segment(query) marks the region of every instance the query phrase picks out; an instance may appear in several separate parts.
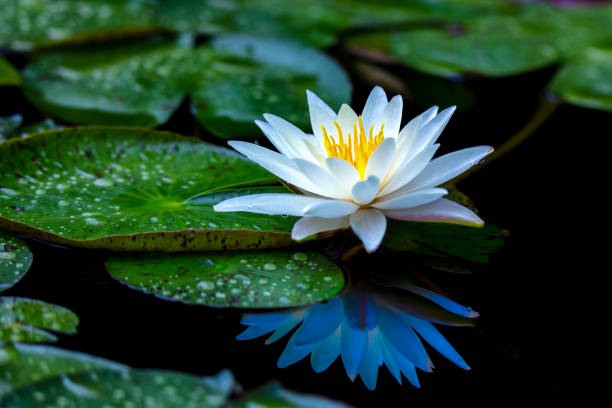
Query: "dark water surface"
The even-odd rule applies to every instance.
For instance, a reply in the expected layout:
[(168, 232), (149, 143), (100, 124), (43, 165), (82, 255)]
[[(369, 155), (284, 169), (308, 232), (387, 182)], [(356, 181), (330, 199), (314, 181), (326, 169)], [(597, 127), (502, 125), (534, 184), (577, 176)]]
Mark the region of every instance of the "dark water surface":
[[(208, 376), (229, 367), (246, 390), (275, 378), (291, 389), (332, 397), (360, 407), (465, 402), (483, 399), (493, 403), (536, 395), (551, 397), (576, 396), (586, 391), (587, 379), (575, 371), (581, 367), (580, 346), (581, 299), (575, 286), (590, 276), (588, 264), (576, 271), (580, 225), (585, 221), (575, 216), (585, 207), (580, 195), (572, 193), (581, 185), (575, 180), (588, 174), (588, 140), (598, 136), (598, 129), (605, 129), (609, 114), (564, 105), (521, 147), (458, 185), (475, 202), (484, 218), (511, 231), (503, 250), (493, 256), (490, 265), (474, 267), (472, 275), (435, 274), (428, 276), (462, 304), (471, 306), (482, 314), (475, 328), (441, 327), (442, 332), (473, 369), (466, 373), (429, 348), (435, 367), (434, 374), (420, 373), (421, 390), (406, 383), (400, 387), (385, 368), (381, 367), (376, 391), (368, 391), (359, 380), (351, 384), (339, 359), (321, 375), (313, 372), (307, 359), (282, 370), (275, 366), (287, 339), (265, 346), (262, 339), (238, 342), (234, 337), (242, 331), (239, 311), (213, 309), (164, 301), (124, 287), (106, 274), (103, 264), (108, 252), (57, 248), (28, 240), (35, 256), (32, 269), (21, 282), (3, 295), (24, 296), (66, 306), (81, 318), (77, 335), (60, 337), (58, 347), (86, 352), (141, 368), (170, 369)], [(506, 79), (467, 80), (465, 84), (474, 91), (476, 103), (470, 110), (457, 112), (440, 139), (443, 152), (480, 144), (497, 146), (522, 127), (532, 114), (552, 70)], [(15, 90), (9, 90), (1, 102), (0, 117), (21, 112), (29, 123), (41, 117)], [(192, 135), (194, 124), (185, 104), (163, 128)], [(353, 106), (359, 112), (371, 87), (352, 77), (355, 88)], [(405, 101), (405, 120), (423, 110), (420, 106)], [(377, 264), (380, 271), (403, 267), (390, 259)], [(404, 69), (390, 70), (399, 77), (416, 75)], [(450, 101), (438, 102), (444, 108)]]

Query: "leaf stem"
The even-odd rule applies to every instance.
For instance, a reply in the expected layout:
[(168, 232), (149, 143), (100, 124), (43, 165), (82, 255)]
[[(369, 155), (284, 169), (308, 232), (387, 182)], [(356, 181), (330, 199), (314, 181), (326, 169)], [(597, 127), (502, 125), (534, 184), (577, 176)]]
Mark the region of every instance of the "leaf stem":
[(343, 262), (347, 262), (362, 251), (364, 250), (364, 248), (363, 244), (358, 244), (350, 249), (345, 253), (342, 255), (341, 260)]

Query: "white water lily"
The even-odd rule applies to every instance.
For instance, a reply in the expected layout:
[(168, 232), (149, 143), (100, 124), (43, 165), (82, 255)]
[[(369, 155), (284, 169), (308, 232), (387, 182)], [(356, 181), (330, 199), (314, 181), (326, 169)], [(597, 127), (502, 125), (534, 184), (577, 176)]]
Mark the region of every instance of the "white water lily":
[(382, 88), (376, 86), (369, 95), (361, 116), (357, 115), (350, 106), (343, 104), (337, 114), (314, 93), (307, 91), (311, 122), (314, 134), (307, 134), (282, 118), (269, 114), (264, 114), (265, 121), (255, 121), (278, 152), (248, 142), (230, 141), (232, 147), (289, 184), (295, 186), (303, 194), (258, 194), (228, 199), (214, 206), (215, 211), (224, 212), (242, 211), (272, 215), (289, 215), (303, 217), (293, 226), (292, 239), (301, 240), (316, 233), (350, 227), (363, 243), (368, 252), (376, 251), (382, 241), (387, 227), (386, 218), (413, 221), (440, 222), (479, 226), (484, 223), (476, 214), (467, 208), (444, 198), (448, 191), (438, 186), (464, 172), (494, 150), (488, 146), (471, 147), (432, 159), (439, 146), (436, 141), (456, 108), (452, 107), (438, 113), (438, 107), (432, 107), (412, 120), (400, 130), (403, 101), (399, 94), (389, 101)]

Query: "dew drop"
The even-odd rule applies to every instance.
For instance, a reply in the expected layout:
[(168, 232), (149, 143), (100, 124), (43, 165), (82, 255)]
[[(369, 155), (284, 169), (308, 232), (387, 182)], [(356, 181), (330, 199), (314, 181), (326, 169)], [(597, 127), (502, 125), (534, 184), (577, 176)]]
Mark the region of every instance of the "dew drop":
[(270, 271), (273, 271), (277, 269), (276, 265), (272, 263), (266, 263), (265, 265), (264, 263), (263, 269)]
[(101, 178), (94, 180), (93, 184), (99, 187), (109, 187), (113, 186), (114, 183), (110, 180)]
[(215, 284), (213, 282), (207, 281), (201, 281), (196, 285), (202, 290), (212, 290), (215, 288)]
[(308, 259), (308, 255), (304, 253), (298, 252), (293, 255), (293, 259), (297, 261), (305, 261)]
[(16, 257), (16, 253), (14, 252), (0, 252), (0, 260), (8, 260), (15, 259)]

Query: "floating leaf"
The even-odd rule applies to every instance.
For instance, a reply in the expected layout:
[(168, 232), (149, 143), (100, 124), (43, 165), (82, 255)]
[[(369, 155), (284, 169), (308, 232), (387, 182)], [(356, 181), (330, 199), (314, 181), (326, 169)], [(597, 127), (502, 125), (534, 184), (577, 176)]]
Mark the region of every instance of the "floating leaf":
[(237, 401), (230, 404), (228, 408), (249, 408), (254, 407), (277, 408), (318, 408), (322, 407), (329, 408), (349, 408), (349, 405), (338, 401), (334, 401), (320, 396), (299, 393), (287, 389), (277, 382), (271, 382), (250, 392), (244, 397)]
[[(0, 230), (0, 292), (8, 289), (17, 283), (27, 272), (31, 265), (33, 256), (27, 245), (20, 239), (9, 233)], [(2, 188), (0, 188), (0, 194), (2, 194)]]
[(4, 140), (8, 139), (12, 132), (13, 132), (22, 124), (23, 120), (23, 116), (19, 114), (15, 114), (7, 117), (0, 117), (0, 142), (4, 141)]
[(283, 40), (258, 38), (243, 36), (228, 36), (215, 39), (212, 43), (213, 49), (218, 53), (216, 69), (211, 73), (208, 81), (201, 83), (199, 88), (192, 95), (195, 114), (203, 125), (216, 135), (226, 137), (257, 136), (261, 133), (253, 122), (262, 118), (263, 113), (271, 113), (284, 118), (299, 127), (310, 128), (310, 123), (305, 94), (306, 88), (313, 91), (335, 108), (350, 101), (351, 93), (351, 85), (346, 74), (336, 62), (327, 56), (313, 49), (294, 43)]
[[(248, 213), (215, 213), (212, 207), (216, 202), (211, 196), (220, 199), (258, 192), (250, 186), (277, 182), (268, 172), (234, 152), (199, 141), (170, 133), (136, 129), (93, 127), (44, 132), (25, 139), (15, 139), (0, 145), (0, 173), (5, 174), (0, 197), (0, 227), (60, 244), (92, 248), (107, 248), (116, 250), (169, 251), (238, 249), (283, 246), (291, 244), (290, 231), (296, 219), (277, 216), (264, 217)], [(287, 191), (280, 187), (275, 192)]]
[(300, 252), (293, 250), (192, 254), (156, 254), (134, 257), (116, 257), (106, 261), (106, 268), (111, 275), (122, 282), (141, 291), (164, 298), (190, 303), (224, 307), (253, 308), (265, 308), (299, 306), (324, 300), (336, 294), (344, 285), (343, 273), (338, 267), (322, 255), (315, 252)]
[(79, 373), (85, 371), (89, 372), (102, 370), (107, 371), (111, 370), (123, 372), (128, 371), (128, 367), (111, 361), (81, 353), (63, 350), (55, 347), (39, 345), (15, 344), (14, 349), (14, 358), (7, 364), (3, 366), (0, 375), (0, 400), (6, 395), (29, 385), (52, 378)]
[(140, 0), (5, 0), (0, 0), (0, 47), (7, 47), (17, 50), (26, 51), (38, 47), (53, 45), (69, 42), (83, 42), (89, 40), (96, 40), (133, 33), (145, 32), (150, 30), (151, 2)]
[(19, 74), (12, 65), (1, 56), (0, 57), (0, 86), (13, 85), (20, 85), (20, 79)]
[(166, 122), (179, 105), (186, 94), (173, 86), (173, 76), (179, 74), (179, 67), (188, 63), (189, 51), (182, 45), (155, 41), (137, 43), (105, 46), (50, 54), (26, 67), (23, 73), (23, 90), (27, 98), (41, 110), (53, 116), (69, 122), (80, 124), (126, 125), (151, 127)]
[(591, 48), (585, 51), (584, 57), (569, 63), (562, 67), (553, 80), (551, 86), (551, 90), (567, 102), (581, 106), (605, 110), (612, 111), (612, 43), (611, 46), (598, 48)]
[(13, 297), (0, 297), (0, 341), (11, 342), (42, 342), (55, 341), (56, 337), (50, 333), (46, 332), (46, 330), (70, 334), (76, 333), (76, 328), (79, 321), (78, 317), (71, 311), (63, 307), (32, 299)]

